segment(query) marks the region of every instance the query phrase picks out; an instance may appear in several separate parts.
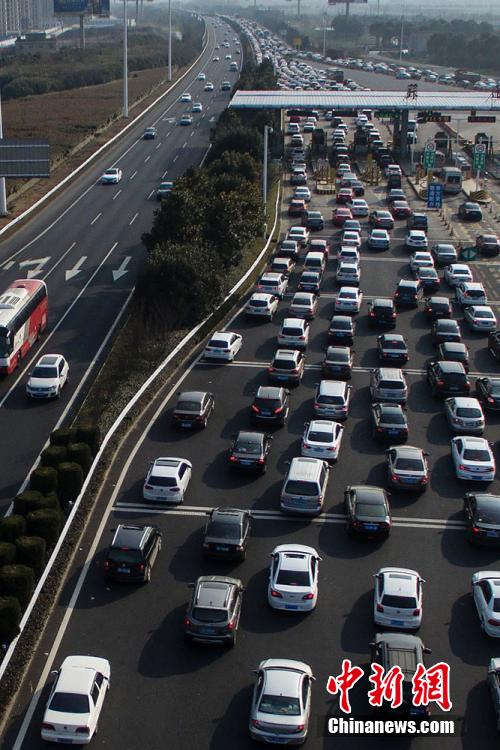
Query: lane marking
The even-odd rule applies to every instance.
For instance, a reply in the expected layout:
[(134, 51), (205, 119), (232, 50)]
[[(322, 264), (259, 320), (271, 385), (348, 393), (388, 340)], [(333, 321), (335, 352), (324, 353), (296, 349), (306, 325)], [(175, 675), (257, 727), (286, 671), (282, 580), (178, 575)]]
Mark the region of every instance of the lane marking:
[(159, 142), (157, 146), (156, 145), (155, 150), (157, 150), (161, 147), (162, 143), (163, 142)]
[(135, 178), (135, 177), (138, 173), (137, 169), (130, 177), (129, 179), (131, 180)]
[(76, 242), (73, 242), (69, 247), (57, 261), (52, 267), (52, 268), (48, 270), (46, 274), (42, 277), (44, 281), (46, 280), (55, 269), (64, 259), (72, 249), (76, 246)]
[(151, 189), (151, 191), (147, 197), (147, 200), (149, 200), (155, 192), (154, 188), (152, 191)]
[(21, 270), (30, 266), (35, 266), (32, 270), (27, 271), (26, 275), (28, 279), (34, 278), (35, 277), (42, 272), (44, 265), (46, 265), (50, 259), (51, 255), (46, 257), (37, 259), (27, 259), (18, 263)]
[(122, 193), (122, 189), (119, 189), (113, 197), (113, 201)]
[(144, 163), (146, 163), (150, 160), (151, 156), (149, 155), (144, 159)]
[(65, 280), (67, 281), (79, 274), (81, 270), (81, 267), (87, 259), (88, 256), (82, 256), (77, 262), (72, 269), (65, 272)]
[(92, 221), (90, 223), (91, 226), (95, 224), (100, 218), (102, 216), (102, 212), (100, 212), (100, 213), (96, 215)]
[(131, 256), (126, 256), (122, 262), (118, 269), (112, 271), (113, 281), (116, 281), (129, 272), (126, 269), (131, 259)]
[(183, 143), (182, 149), (183, 149), (187, 147), (187, 141)]
[(129, 226), (131, 226), (137, 218), (139, 215), (138, 211), (133, 217), (129, 223)]
[(175, 155), (172, 161), (173, 161), (174, 164), (178, 158), (178, 155)]
[(162, 175), (162, 179), (167, 175), (168, 171), (168, 168)]

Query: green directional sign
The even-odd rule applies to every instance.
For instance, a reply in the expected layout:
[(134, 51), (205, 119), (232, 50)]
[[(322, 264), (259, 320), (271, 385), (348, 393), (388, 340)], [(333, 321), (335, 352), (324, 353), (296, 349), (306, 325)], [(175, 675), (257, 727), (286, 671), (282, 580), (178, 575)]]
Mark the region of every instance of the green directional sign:
[(468, 261), (473, 260), (476, 258), (477, 254), (477, 249), (473, 246), (469, 247), (463, 248), (460, 254), (461, 259)]
[(435, 160), (436, 156), (435, 151), (424, 150), (423, 161), (423, 165), (425, 169), (432, 169), (435, 165)]

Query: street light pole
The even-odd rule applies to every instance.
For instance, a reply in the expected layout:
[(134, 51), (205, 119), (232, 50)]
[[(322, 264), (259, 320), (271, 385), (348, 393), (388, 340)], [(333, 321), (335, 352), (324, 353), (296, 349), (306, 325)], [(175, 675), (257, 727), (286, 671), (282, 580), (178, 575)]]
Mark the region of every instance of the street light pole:
[(404, 3), (403, 1), (402, 8), (401, 22), (400, 39), (399, 59), (400, 63), (402, 59), (403, 47), (404, 25), (404, 14), (405, 10)]
[(268, 125), (264, 125), (264, 140), (263, 147), (264, 151), (263, 156), (263, 163), (262, 186), (262, 190), (264, 209), (264, 215), (267, 216), (267, 184), (268, 162), (268, 139), (269, 131), (272, 130)]
[(127, 119), (129, 115), (128, 98), (128, 29), (127, 6), (127, 0), (124, 0), (124, 26), (123, 49), (123, 117)]
[[(6, 186), (5, 177), (0, 177), (0, 216), (6, 216), (8, 212), (7, 209), (6, 190)], [(3, 127), (2, 123), (1, 100), (1, 93), (0, 96), (0, 140), (3, 139)]]
[(169, 21), (168, 32), (168, 81), (170, 82), (172, 79), (172, 23), (171, 4), (171, 0), (169, 0), (168, 9), (168, 17)]
[(326, 55), (326, 38), (327, 18), (327, 14), (325, 11), (323, 19), (324, 22), (323, 25), (323, 59)]

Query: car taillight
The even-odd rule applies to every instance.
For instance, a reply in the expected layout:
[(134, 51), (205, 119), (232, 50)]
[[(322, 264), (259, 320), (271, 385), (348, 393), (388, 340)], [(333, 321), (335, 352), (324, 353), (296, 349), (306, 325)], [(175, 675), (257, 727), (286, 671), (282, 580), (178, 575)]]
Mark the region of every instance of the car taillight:
[(307, 593), (309, 594), (305, 594), (302, 598), (304, 600), (312, 600), (314, 598), (314, 594), (312, 593)]
[(282, 594), (279, 592), (273, 589), (271, 589), (271, 596), (274, 598), (282, 598)]
[(107, 559), (104, 563), (104, 569), (107, 570), (109, 569), (110, 565), (109, 561)]
[(284, 408), (282, 405), (274, 410), (274, 414), (278, 414), (282, 412)]
[(234, 625), (234, 624), (231, 620), (226, 626), (226, 630), (229, 631), (233, 631), (235, 626)]
[(231, 463), (232, 462), (238, 462), (238, 458), (232, 455), (231, 455), (229, 459)]
[(260, 411), (260, 410), (256, 405), (252, 405), (252, 407), (251, 408), (254, 413), (259, 413)]
[(55, 729), (54, 725), (47, 723), (43, 722), (45, 723), (42, 723), (42, 730), (51, 731), (55, 731)]
[(444, 386), (444, 380), (441, 379), (437, 380), (437, 381), (436, 385), (440, 386)]
[(295, 374), (299, 373), (299, 369), (297, 368), (295, 368), (290, 371), (292, 372), (290, 373)]
[(383, 428), (381, 427), (377, 427), (377, 432), (383, 432)]
[(492, 619), (488, 619), (488, 624), (495, 626), (500, 626), (500, 621), (490, 618)]
[(205, 418), (201, 415), (197, 415), (195, 418), (196, 421), (203, 421), (204, 419)]
[(396, 318), (396, 313), (394, 312), (393, 311), (392, 316), (393, 319)]
[(487, 399), (488, 402), (492, 404), (496, 403), (495, 402), (495, 399), (490, 396)]
[(258, 459), (257, 463), (261, 464), (261, 465), (265, 464), (265, 459), (262, 457)]
[(90, 734), (90, 728), (86, 726), (81, 726), (76, 728), (75, 733), (80, 734)]
[(414, 610), (412, 614), (414, 616), (419, 616), (421, 612), (420, 608), (418, 608)]
[(463, 471), (463, 470), (467, 470), (467, 467), (465, 465), (461, 464), (460, 464), (458, 468)]
[(269, 367), (268, 368), (268, 372), (274, 372), (275, 370), (275, 368), (271, 366)]
[(371, 316), (369, 317), (375, 317), (375, 313), (374, 311), (370, 311), (369, 315)]
[(305, 336), (301, 336), (300, 335), (299, 340), (305, 340)]
[(298, 724), (295, 730), (297, 732), (302, 732), (304, 730), (305, 726), (304, 724)]
[(153, 485), (149, 484), (146, 484), (144, 489), (151, 490), (153, 489)]
[(392, 473), (391, 476), (391, 481), (399, 481), (399, 477), (396, 474)]
[(398, 293), (397, 291), (394, 296), (397, 297), (401, 296), (400, 295), (399, 291)]
[(145, 566), (144, 563), (140, 563), (138, 567), (140, 572), (143, 572), (145, 570)]
[(254, 719), (252, 719), (251, 722), (252, 726), (256, 728), (260, 728), (261, 725), (259, 721)]
[(472, 532), (475, 533), (479, 533), (480, 531), (480, 529), (478, 527), (474, 526), (472, 528)]
[(186, 627), (190, 627), (191, 625), (192, 624), (190, 619), (186, 617), (184, 620), (184, 626)]
[(169, 491), (173, 492), (177, 492), (181, 489), (180, 488), (176, 486), (169, 489), (171, 490)]
[(428, 477), (424, 476), (420, 478), (419, 482), (422, 484), (426, 483), (427, 482), (427, 478)]
[(384, 608), (381, 604), (377, 604), (376, 607), (377, 612), (384, 612)]

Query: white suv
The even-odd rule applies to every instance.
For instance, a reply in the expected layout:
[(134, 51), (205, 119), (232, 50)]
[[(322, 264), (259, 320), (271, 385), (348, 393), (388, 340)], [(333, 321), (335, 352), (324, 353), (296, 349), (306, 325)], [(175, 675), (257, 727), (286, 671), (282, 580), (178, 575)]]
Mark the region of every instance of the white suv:
[(60, 396), (63, 387), (69, 379), (69, 365), (63, 356), (59, 354), (46, 354), (39, 360), (34, 369), (30, 374), (26, 387), (26, 396), (33, 398), (55, 398)]

